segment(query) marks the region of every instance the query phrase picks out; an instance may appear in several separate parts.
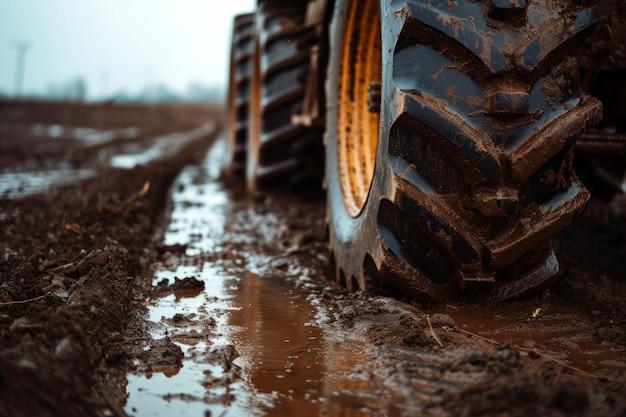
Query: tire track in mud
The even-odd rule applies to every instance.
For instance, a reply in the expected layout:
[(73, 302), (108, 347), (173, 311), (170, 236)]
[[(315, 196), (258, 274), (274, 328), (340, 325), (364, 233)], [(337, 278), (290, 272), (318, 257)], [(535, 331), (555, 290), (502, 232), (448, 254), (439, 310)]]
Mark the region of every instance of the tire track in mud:
[[(235, 185), (225, 190), (219, 180), (223, 141), (219, 141), (201, 165), (188, 167), (173, 186), (171, 212), (155, 274), (150, 280), (150, 296), (144, 300), (149, 309), (146, 321), (138, 320), (150, 334), (134, 347), (136, 371), (128, 376), (126, 412), (135, 415), (203, 415), (207, 410), (213, 415), (355, 415), (517, 415), (620, 415), (624, 410), (623, 400), (604, 390), (601, 384), (504, 344), (501, 348), (463, 333), (449, 315), (437, 313), (428, 315), (421, 308), (386, 297), (361, 293), (348, 293), (326, 280), (331, 274), (324, 223), (324, 206), (318, 201), (306, 201), (278, 193), (248, 202)], [(140, 330), (130, 329), (135, 338)]]
[[(328, 350), (322, 329), (316, 324), (321, 302), (310, 298), (308, 293), (293, 281), (299, 280), (304, 284), (319, 272), (309, 267), (276, 263), (278, 251), (295, 247), (291, 231), (270, 213), (260, 214), (246, 207), (243, 201), (233, 202), (217, 181), (223, 144), (218, 143), (201, 167), (188, 167), (175, 183), (172, 198), (172, 210), (163, 243), (164, 256), (158, 264), (152, 281), (155, 289), (148, 303), (149, 342), (138, 349), (136, 364), (139, 375), (129, 375), (127, 412), (139, 415), (201, 414), (206, 411), (222, 415), (252, 414), (293, 415), (298, 412), (317, 414), (324, 407), (325, 378), (329, 377)], [(332, 345), (332, 378), (356, 392), (360, 391), (361, 381), (352, 382), (342, 374), (348, 374), (357, 360), (366, 361), (362, 344), (343, 343)], [(306, 240), (316, 239), (304, 232), (295, 234)], [(198, 290), (191, 290), (182, 283), (188, 283)]]
[[(96, 134), (102, 139), (92, 139), (96, 144), (90, 144), (89, 136), (71, 138), (80, 144), (75, 150), (76, 154), (89, 151), (90, 146), (99, 148), (100, 153), (97, 158), (99, 162), (108, 167), (130, 170), (141, 165), (147, 165), (161, 162), (174, 155), (180, 154), (183, 149), (191, 144), (217, 132), (217, 124), (212, 119), (200, 125), (183, 131), (171, 132), (154, 136), (142, 143), (136, 137), (140, 133), (121, 129), (105, 130)], [(25, 171), (14, 171), (7, 169), (0, 170), (0, 195), (4, 198), (16, 198), (43, 193), (53, 188), (75, 183), (79, 181), (95, 177), (101, 173), (96, 167), (84, 168), (73, 167), (71, 163), (66, 161), (53, 169), (42, 167)], [(40, 125), (33, 124), (29, 136), (30, 140), (39, 136), (41, 141), (52, 141), (61, 139), (53, 135), (54, 129), (48, 127), (39, 134), (34, 133)], [(116, 141), (129, 142), (114, 154), (110, 151), (103, 150), (108, 146), (113, 148)], [(80, 130), (76, 128), (65, 128), (59, 125), (53, 125), (62, 131)], [(69, 159), (80, 159), (76, 155)], [(0, 134), (5, 133), (0, 130)]]
[[(186, 168), (174, 185), (171, 214), (163, 243), (164, 257), (156, 266), (153, 295), (149, 301), (148, 324), (151, 339), (135, 362), (140, 374), (129, 375), (127, 412), (139, 415), (161, 415), (183, 412), (193, 414), (207, 409), (214, 413), (290, 415), (307, 410), (306, 414), (337, 412), (365, 415), (373, 411), (393, 408), (391, 391), (386, 389), (369, 365), (375, 346), (364, 334), (336, 325), (351, 317), (351, 306), (340, 309), (333, 299), (343, 299), (347, 295), (322, 279), (329, 261), (325, 252), (324, 236), (309, 231), (311, 225), (323, 226), (313, 218), (320, 214), (319, 203), (306, 220), (308, 225), (285, 224), (284, 220), (263, 209), (268, 202), (254, 209), (227, 195), (218, 182), (220, 146), (218, 142), (201, 167)], [(386, 299), (361, 301), (358, 314), (369, 314), (376, 309), (376, 319), (384, 325), (389, 316), (410, 315), (399, 303)], [(421, 399), (454, 384), (438, 378), (421, 378)], [(412, 362), (424, 369), (431, 367), (423, 359), (414, 355)], [(291, 219), (303, 218), (294, 212), (286, 216)], [(357, 326), (366, 329), (370, 324), (365, 320)]]
[[(100, 175), (37, 194), (15, 199), (3, 197), (0, 203), (0, 254), (0, 333), (0, 416), (94, 416), (125, 415), (118, 405), (125, 381), (117, 376), (126, 369), (128, 356), (122, 336), (131, 307), (134, 275), (144, 269), (155, 221), (161, 212), (171, 184), (182, 168), (197, 161), (196, 154), (202, 156), (216, 135), (213, 130), (155, 163), (126, 170), (99, 167)], [(202, 118), (217, 116), (215, 110)]]

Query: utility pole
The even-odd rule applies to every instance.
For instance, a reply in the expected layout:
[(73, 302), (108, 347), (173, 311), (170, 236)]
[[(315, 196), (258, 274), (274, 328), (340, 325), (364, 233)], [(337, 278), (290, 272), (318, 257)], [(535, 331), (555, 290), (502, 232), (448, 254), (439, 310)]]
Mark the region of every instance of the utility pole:
[(15, 79), (15, 98), (21, 97), (24, 80), (26, 64), (26, 55), (28, 51), (29, 47), (28, 43), (24, 41), (17, 43), (15, 48), (17, 52), (16, 68)]

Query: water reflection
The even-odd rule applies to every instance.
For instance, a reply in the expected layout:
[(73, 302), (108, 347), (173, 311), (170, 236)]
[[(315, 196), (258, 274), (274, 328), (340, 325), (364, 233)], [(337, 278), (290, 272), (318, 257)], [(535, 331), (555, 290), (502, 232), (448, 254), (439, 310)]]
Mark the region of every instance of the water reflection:
[[(171, 220), (163, 243), (172, 247), (180, 244), (183, 250), (171, 255), (158, 267), (153, 281), (154, 285), (164, 280), (171, 284), (177, 279), (193, 278), (204, 282), (204, 290), (198, 294), (174, 291), (150, 301), (149, 314), (154, 339), (163, 339), (166, 335), (184, 352), (183, 366), (170, 376), (156, 372), (128, 376), (128, 399), (126, 410), (129, 414), (159, 416), (182, 415), (265, 415), (280, 416), (337, 414), (359, 416), (370, 415), (380, 402), (379, 392), (371, 390), (367, 373), (354, 372), (357, 365), (366, 363), (371, 353), (362, 344), (328, 336), (318, 322), (318, 316), (326, 314), (323, 301), (284, 277), (272, 275), (271, 256), (261, 251), (264, 245), (249, 234), (236, 229), (233, 224), (253, 224), (260, 235), (269, 239), (279, 228), (278, 221), (269, 214), (251, 222), (252, 211), (233, 209), (217, 179), (225, 142), (220, 140), (212, 149), (202, 167), (190, 167), (183, 172), (173, 187)], [(306, 269), (299, 269), (300, 274), (307, 275)]]
[(263, 277), (248, 271), (242, 281), (237, 296), (243, 304), (241, 310), (233, 311), (229, 314), (228, 324), (240, 330), (232, 333), (232, 339), (238, 347), (241, 357), (241, 364), (246, 381), (256, 392), (267, 394), (275, 399), (273, 406), (280, 410), (272, 415), (314, 415), (318, 408), (315, 399), (319, 397), (324, 374), (323, 331), (313, 323), (316, 311), (303, 295), (295, 291), (292, 284), (285, 282), (284, 278)]

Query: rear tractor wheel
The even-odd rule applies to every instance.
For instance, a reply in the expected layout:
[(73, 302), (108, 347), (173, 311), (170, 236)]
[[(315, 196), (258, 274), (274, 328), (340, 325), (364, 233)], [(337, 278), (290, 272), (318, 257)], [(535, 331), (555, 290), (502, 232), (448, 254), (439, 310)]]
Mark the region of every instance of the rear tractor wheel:
[(227, 166), (233, 175), (242, 175), (245, 171), (245, 166), (247, 158), (246, 152), (249, 133), (248, 118), (249, 120), (250, 94), (255, 32), (254, 14), (245, 14), (234, 17), (233, 30), (231, 44), (229, 83), (227, 109), (227, 135), (229, 154), (229, 160)]
[(319, 132), (294, 123), (293, 118), (301, 112), (307, 83), (311, 47), (316, 41), (312, 31), (304, 25), (307, 2), (294, 0), (290, 2), (260, 1), (256, 16), (256, 32), (250, 101), (250, 109), (246, 180), (248, 189), (253, 195), (257, 189), (288, 183), (295, 187), (312, 179), (320, 179), (323, 174), (323, 151)]

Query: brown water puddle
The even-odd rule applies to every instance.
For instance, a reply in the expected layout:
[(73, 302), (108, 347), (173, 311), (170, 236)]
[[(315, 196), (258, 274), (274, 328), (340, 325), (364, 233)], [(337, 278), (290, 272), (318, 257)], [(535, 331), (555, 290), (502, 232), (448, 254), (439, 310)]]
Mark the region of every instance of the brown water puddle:
[(564, 312), (562, 308), (552, 307), (549, 300), (539, 306), (528, 303), (514, 303), (479, 309), (467, 309), (462, 311), (458, 309), (446, 309), (445, 313), (450, 315), (460, 328), (473, 334), (494, 340), (501, 344), (516, 346), (526, 352), (535, 351), (561, 361), (570, 366), (599, 377), (606, 374), (626, 372), (626, 354), (622, 351), (609, 349), (594, 335), (596, 326), (591, 320), (582, 320), (580, 315), (574, 316)]
[[(173, 188), (173, 208), (169, 227), (165, 237), (165, 245), (185, 245), (185, 253), (171, 256), (157, 268), (153, 283), (194, 277), (204, 283), (204, 291), (175, 292), (149, 301), (149, 319), (152, 323), (151, 335), (157, 340), (168, 336), (184, 353), (182, 367), (167, 367), (150, 372), (128, 375), (126, 411), (131, 415), (144, 416), (266, 415), (279, 416), (339, 414), (357, 416), (371, 415), (372, 410), (384, 407), (384, 397), (370, 386), (366, 375), (355, 371), (356, 366), (366, 364), (373, 348), (354, 341), (344, 341), (330, 334), (319, 324), (321, 318), (329, 315), (321, 298), (305, 290), (306, 285), (271, 275), (269, 266), (273, 258), (258, 252), (260, 245), (248, 236), (231, 234), (229, 222), (241, 221), (229, 206), (228, 197), (217, 180), (224, 143), (220, 140), (209, 154), (204, 164), (205, 174), (192, 167), (184, 171)], [(272, 232), (271, 216), (265, 216), (259, 228), (267, 227), (270, 237)], [(300, 268), (295, 274), (304, 278), (310, 272)]]

